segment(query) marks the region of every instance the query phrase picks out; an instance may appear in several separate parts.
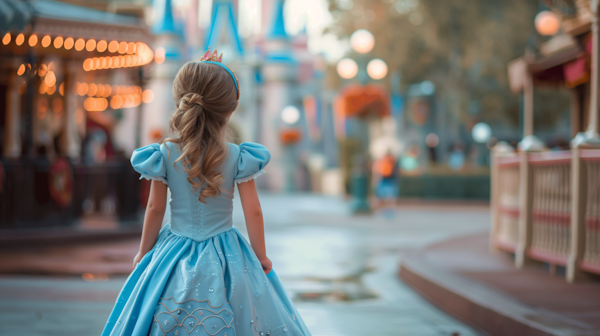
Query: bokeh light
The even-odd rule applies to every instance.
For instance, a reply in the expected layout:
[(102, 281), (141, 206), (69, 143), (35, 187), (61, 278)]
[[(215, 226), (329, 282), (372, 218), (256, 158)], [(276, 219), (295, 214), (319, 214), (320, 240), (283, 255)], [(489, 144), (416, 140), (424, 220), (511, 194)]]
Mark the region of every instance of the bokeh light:
[(282, 120), (288, 125), (292, 125), (298, 122), (300, 118), (300, 112), (297, 107), (293, 106), (286, 106), (282, 111), (281, 116)]
[(475, 141), (479, 143), (486, 143), (490, 138), (492, 134), (492, 131), (489, 125), (485, 123), (481, 122), (475, 125), (472, 129), (472, 136)]
[(54, 43), (53, 44), (56, 49), (58, 49), (62, 47), (64, 42), (63, 37), (59, 36), (54, 39)]
[(156, 63), (159, 64), (163, 63), (165, 59), (166, 55), (166, 52), (164, 48), (160, 47), (156, 49), (154, 58)]
[(365, 29), (359, 29), (352, 34), (350, 40), (351, 45), (354, 51), (364, 54), (369, 52), (373, 49), (375, 42), (374, 37), (372, 33)]
[(433, 133), (431, 133), (426, 136), (426, 143), (429, 147), (433, 148), (437, 146), (439, 143), (439, 139), (437, 135)]
[(45, 48), (49, 46), (50, 46), (51, 42), (52, 41), (50, 36), (48, 35), (47, 35), (42, 38), (41, 45)]
[(557, 34), (560, 28), (560, 22), (557, 16), (553, 12), (549, 11), (541, 11), (536, 15), (535, 20), (535, 26), (537, 31), (542, 35), (547, 36), (551, 36)]
[(147, 89), (143, 91), (142, 97), (142, 101), (145, 103), (150, 103), (152, 102), (154, 98), (154, 94), (152, 90), (148, 89)]
[(74, 45), (74, 39), (71, 37), (69, 37), (65, 39), (64, 43), (64, 47), (66, 50), (70, 50)]
[(373, 59), (368, 63), (367, 68), (367, 72), (370, 77), (375, 80), (379, 80), (383, 78), (387, 75), (388, 71), (388, 69), (387, 65), (383, 60), (379, 59)]
[(357, 63), (353, 60), (349, 58), (345, 58), (341, 60), (340, 60), (337, 65), (337, 71), (340, 77), (341, 77), (345, 79), (350, 79), (356, 76), (358, 71), (358, 67)]
[(30, 46), (31, 47), (32, 47), (36, 46), (38, 41), (38, 37), (35, 35), (31, 35), (28, 41), (28, 42)]
[(21, 32), (21, 34), (18, 34), (15, 40), (16, 45), (19, 46), (23, 44), (24, 42), (24, 36)]

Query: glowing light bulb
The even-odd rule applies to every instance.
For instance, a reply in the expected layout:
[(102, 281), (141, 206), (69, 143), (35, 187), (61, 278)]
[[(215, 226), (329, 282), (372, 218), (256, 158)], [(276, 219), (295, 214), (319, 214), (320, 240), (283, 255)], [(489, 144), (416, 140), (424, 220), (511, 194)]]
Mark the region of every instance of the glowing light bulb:
[(340, 77), (344, 78), (345, 79), (350, 79), (356, 76), (356, 75), (358, 71), (358, 66), (354, 60), (347, 58), (346, 58), (339, 61), (337, 67), (337, 71)]

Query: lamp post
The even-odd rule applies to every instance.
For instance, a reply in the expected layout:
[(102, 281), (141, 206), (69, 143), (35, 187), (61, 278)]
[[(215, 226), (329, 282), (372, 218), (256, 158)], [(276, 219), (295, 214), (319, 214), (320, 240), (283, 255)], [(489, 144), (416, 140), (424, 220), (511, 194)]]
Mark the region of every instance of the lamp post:
[[(350, 80), (356, 77), (361, 85), (365, 85), (369, 81), (369, 77), (375, 80), (383, 79), (387, 74), (388, 70), (387, 65), (382, 59), (372, 59), (367, 63), (367, 55), (373, 48), (375, 44), (374, 36), (368, 30), (360, 29), (351, 34), (350, 43), (353, 51), (357, 53), (357, 62), (350, 58), (345, 58), (339, 61), (337, 68), (338, 75), (346, 80)], [(362, 117), (357, 117), (354, 137), (358, 138), (361, 146), (359, 153), (350, 158), (351, 165), (350, 174), (350, 190), (352, 198), (351, 207), (353, 213), (366, 213), (370, 212), (370, 206), (368, 202), (369, 176), (368, 152), (369, 144), (369, 137), (364, 135), (368, 133), (368, 126), (362, 119)]]
[(300, 141), (301, 136), (301, 132), (298, 125), (301, 115), (299, 110), (296, 106), (290, 105), (283, 108), (281, 112), (281, 119), (282, 125), (280, 129), (280, 138), (281, 142), (285, 147), (285, 178), (284, 191), (291, 193), (296, 191), (294, 174), (295, 176), (296, 158), (294, 149), (294, 145)]

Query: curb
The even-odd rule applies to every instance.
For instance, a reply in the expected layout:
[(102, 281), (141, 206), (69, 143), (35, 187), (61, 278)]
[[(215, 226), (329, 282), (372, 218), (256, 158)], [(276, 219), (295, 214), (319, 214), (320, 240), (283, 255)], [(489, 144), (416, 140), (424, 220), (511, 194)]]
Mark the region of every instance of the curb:
[(579, 336), (600, 335), (600, 333), (575, 326), (548, 313), (523, 304), (494, 289), (451, 273), (437, 270), (419, 261), (419, 251), (405, 254), (402, 259), (398, 276), (407, 284), (425, 298), (445, 312), (469, 324), (494, 336), (516, 335), (521, 336)]

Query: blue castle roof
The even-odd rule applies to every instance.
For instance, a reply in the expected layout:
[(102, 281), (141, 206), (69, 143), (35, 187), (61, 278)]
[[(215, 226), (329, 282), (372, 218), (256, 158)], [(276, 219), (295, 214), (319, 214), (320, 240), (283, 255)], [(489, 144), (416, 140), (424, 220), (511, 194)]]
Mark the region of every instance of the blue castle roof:
[(284, 4), (282, 0), (276, 0), (274, 6), (272, 26), (269, 33), (267, 37), (269, 39), (288, 39), (290, 38), (285, 29), (284, 10)]
[(222, 38), (224, 35), (229, 41), (225, 43), (229, 44), (238, 55), (243, 55), (243, 47), (238, 32), (232, 2), (229, 0), (214, 0), (213, 7), (211, 24), (207, 32), (207, 36), (205, 40), (205, 50), (210, 46), (213, 49), (223, 45)]
[(152, 26), (152, 33), (156, 35), (165, 34), (172, 34), (176, 35), (183, 36), (183, 26), (178, 22), (176, 22), (173, 16), (172, 5), (172, 0), (154, 0), (154, 6), (153, 10), (157, 12), (158, 14)]

